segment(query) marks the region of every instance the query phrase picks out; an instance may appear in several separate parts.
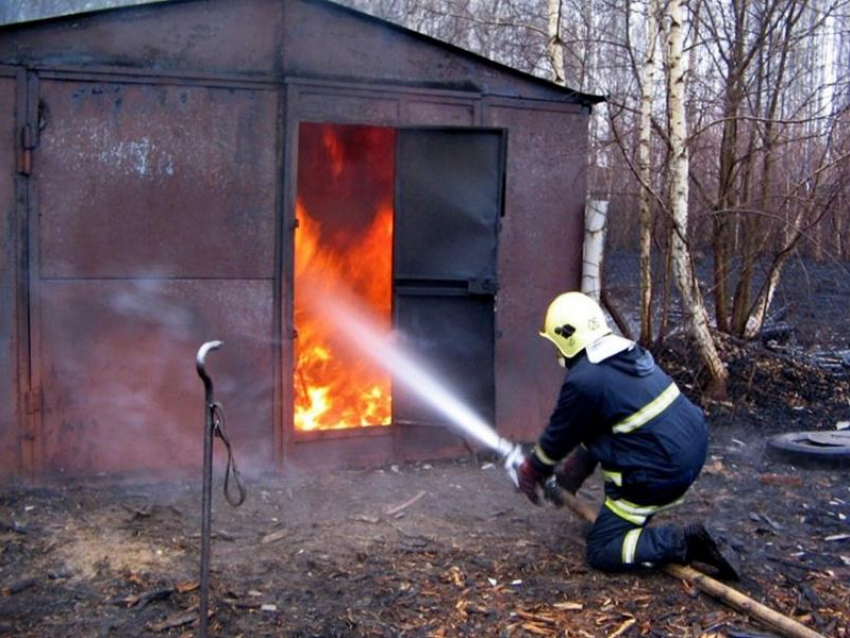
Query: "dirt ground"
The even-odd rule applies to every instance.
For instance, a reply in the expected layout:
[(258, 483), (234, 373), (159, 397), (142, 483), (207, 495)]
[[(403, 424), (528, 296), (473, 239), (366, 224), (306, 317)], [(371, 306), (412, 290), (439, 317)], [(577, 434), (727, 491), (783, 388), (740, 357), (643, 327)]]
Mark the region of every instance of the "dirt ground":
[[(582, 544), (586, 524), (569, 510), (534, 506), (515, 492), (504, 471), (484, 454), (455, 460), (300, 475), (255, 477), (247, 480), (248, 499), (239, 509), (229, 506), (222, 497), (220, 471), (214, 482), (210, 636), (382, 636), (689, 636), (742, 638), (780, 634), (662, 572), (606, 576), (587, 567)], [(657, 522), (704, 520), (728, 537), (741, 554), (744, 576), (735, 589), (826, 636), (850, 636), (850, 470), (798, 468), (767, 455), (766, 439), (782, 431), (835, 429), (837, 422), (850, 419), (850, 381), (847, 374), (817, 369), (758, 344), (745, 346), (726, 339), (722, 343), (733, 376), (729, 402), (706, 404), (711, 430), (710, 459), (682, 508), (660, 515)], [(0, 635), (27, 637), (80, 636), (196, 636), (201, 486), (195, 482), (158, 485), (3, 489), (0, 493)], [(697, 381), (687, 345), (674, 340), (658, 355), (684, 389)], [(839, 340), (850, 334), (836, 329), (850, 304), (838, 301), (830, 327)], [(599, 502), (602, 479), (596, 474), (579, 495)], [(829, 348), (848, 348), (832, 339)]]
[[(502, 469), (471, 457), (455, 461), (365, 470), (336, 471), (309, 477), (269, 477), (248, 482), (249, 499), (236, 510), (223, 501), (218, 482), (213, 505), (212, 602), (215, 611), (210, 636), (759, 636), (768, 630), (664, 573), (605, 576), (586, 567), (582, 540), (585, 524), (568, 510), (535, 507), (514, 491)], [(14, 636), (194, 636), (197, 598), (200, 492), (196, 483), (115, 488), (74, 487), (6, 492), (0, 498), (0, 566), (0, 634)], [(802, 470), (764, 458), (764, 439), (759, 433), (714, 425), (710, 460), (687, 502), (665, 520), (706, 519), (729, 536), (741, 553), (745, 574), (738, 590), (828, 636), (850, 636), (850, 482), (847, 471)], [(582, 496), (599, 499), (601, 481), (595, 476)]]

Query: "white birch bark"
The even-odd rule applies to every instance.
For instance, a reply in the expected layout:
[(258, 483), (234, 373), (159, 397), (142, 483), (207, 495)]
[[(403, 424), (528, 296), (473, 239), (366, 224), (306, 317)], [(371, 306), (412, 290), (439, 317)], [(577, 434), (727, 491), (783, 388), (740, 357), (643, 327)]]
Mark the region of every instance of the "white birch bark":
[(646, 23), (647, 46), (642, 75), (638, 162), (640, 185), (639, 203), (640, 215), (640, 314), (641, 320), (640, 337), (642, 342), (647, 343), (652, 339), (652, 322), (651, 301), (652, 297), (651, 270), (652, 197), (651, 186), (652, 181), (651, 164), (651, 115), (656, 61), (655, 57), (658, 28), (657, 16), (658, 6), (657, 0), (648, 0)]
[(781, 278), (782, 269), (785, 259), (782, 259), (782, 263), (770, 272), (768, 279), (763, 291), (759, 296), (755, 304), (754, 309), (747, 322), (744, 335), (745, 338), (750, 339), (754, 338), (760, 331), (764, 325), (766, 317), (767, 311), (770, 306)]
[(798, 240), (803, 231), (801, 227), (805, 206), (800, 206), (798, 211), (792, 220), (788, 220), (783, 237), (782, 249), (775, 257), (766, 282), (759, 294), (747, 321), (744, 333), (744, 338), (753, 339), (762, 329), (775, 293), (780, 282), (784, 266), (791, 253), (791, 248)]
[(688, 179), (689, 159), (686, 141), (685, 100), (685, 71), (683, 63), (683, 0), (670, 0), (666, 10), (669, 22), (667, 41), (669, 61), (667, 71), (671, 155), (670, 172), (670, 208), (674, 229), (671, 248), (674, 271), (680, 291), (684, 315), (701, 357), (711, 376), (708, 393), (721, 398), (725, 396), (728, 373), (718, 353), (709, 329), (707, 314), (696, 279), (687, 241), (689, 184)]
[(582, 292), (601, 303), (601, 272), (607, 224), (608, 201), (598, 200), (588, 200), (585, 209), (585, 232), (583, 248)]
[(563, 42), (561, 36), (561, 22), (562, 0), (548, 0), (548, 53), (553, 72), (553, 81), (562, 86), (566, 86), (565, 67), (565, 58)]

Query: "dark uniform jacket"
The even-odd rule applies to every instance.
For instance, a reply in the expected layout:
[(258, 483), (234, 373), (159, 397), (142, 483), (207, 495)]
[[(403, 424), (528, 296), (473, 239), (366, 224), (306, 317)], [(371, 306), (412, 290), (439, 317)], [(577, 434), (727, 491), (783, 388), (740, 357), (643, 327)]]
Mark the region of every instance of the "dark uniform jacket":
[(566, 374), (557, 403), (533, 455), (551, 468), (579, 445), (583, 445), (600, 464), (606, 480), (606, 501), (642, 505), (666, 505), (681, 497), (700, 472), (707, 453), (707, 432), (703, 412), (683, 395), (670, 377), (657, 366), (649, 352), (636, 345), (598, 363), (591, 363), (582, 352)]

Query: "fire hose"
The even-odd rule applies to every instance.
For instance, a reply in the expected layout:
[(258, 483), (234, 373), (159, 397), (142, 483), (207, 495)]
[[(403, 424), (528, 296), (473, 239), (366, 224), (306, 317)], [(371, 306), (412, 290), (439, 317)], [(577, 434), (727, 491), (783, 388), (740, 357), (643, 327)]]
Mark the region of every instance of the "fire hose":
[[(222, 405), (214, 400), (213, 383), (205, 368), (205, 361), (208, 353), (218, 349), (224, 344), (220, 341), (210, 341), (203, 344), (197, 353), (196, 362), (197, 372), (203, 382), (205, 390), (205, 404), (202, 504), (201, 554), (199, 588), (199, 638), (206, 638), (208, 625), (209, 585), (209, 560), (211, 537), (211, 508), (213, 457), (213, 437), (221, 438), (227, 450), (227, 463), (224, 482), (224, 495), (230, 505), (237, 507), (243, 503), (247, 494), (241, 482), (233, 454), (231, 444), (225, 433), (225, 417)], [(237, 492), (235, 496), (231, 493), (230, 484), (231, 473)]]

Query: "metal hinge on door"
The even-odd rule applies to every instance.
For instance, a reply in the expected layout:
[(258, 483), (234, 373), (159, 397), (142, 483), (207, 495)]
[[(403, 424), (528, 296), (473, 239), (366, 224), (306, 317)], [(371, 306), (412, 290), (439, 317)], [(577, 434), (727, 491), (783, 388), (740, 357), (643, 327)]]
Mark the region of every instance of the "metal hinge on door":
[(471, 279), (467, 281), (467, 290), (469, 295), (495, 295), (498, 291), (498, 283), (492, 279)]
[(36, 144), (36, 136), (32, 124), (24, 124), (20, 130), (20, 134), (17, 161), (17, 173), (24, 175), (30, 175), (32, 171), (32, 157)]

